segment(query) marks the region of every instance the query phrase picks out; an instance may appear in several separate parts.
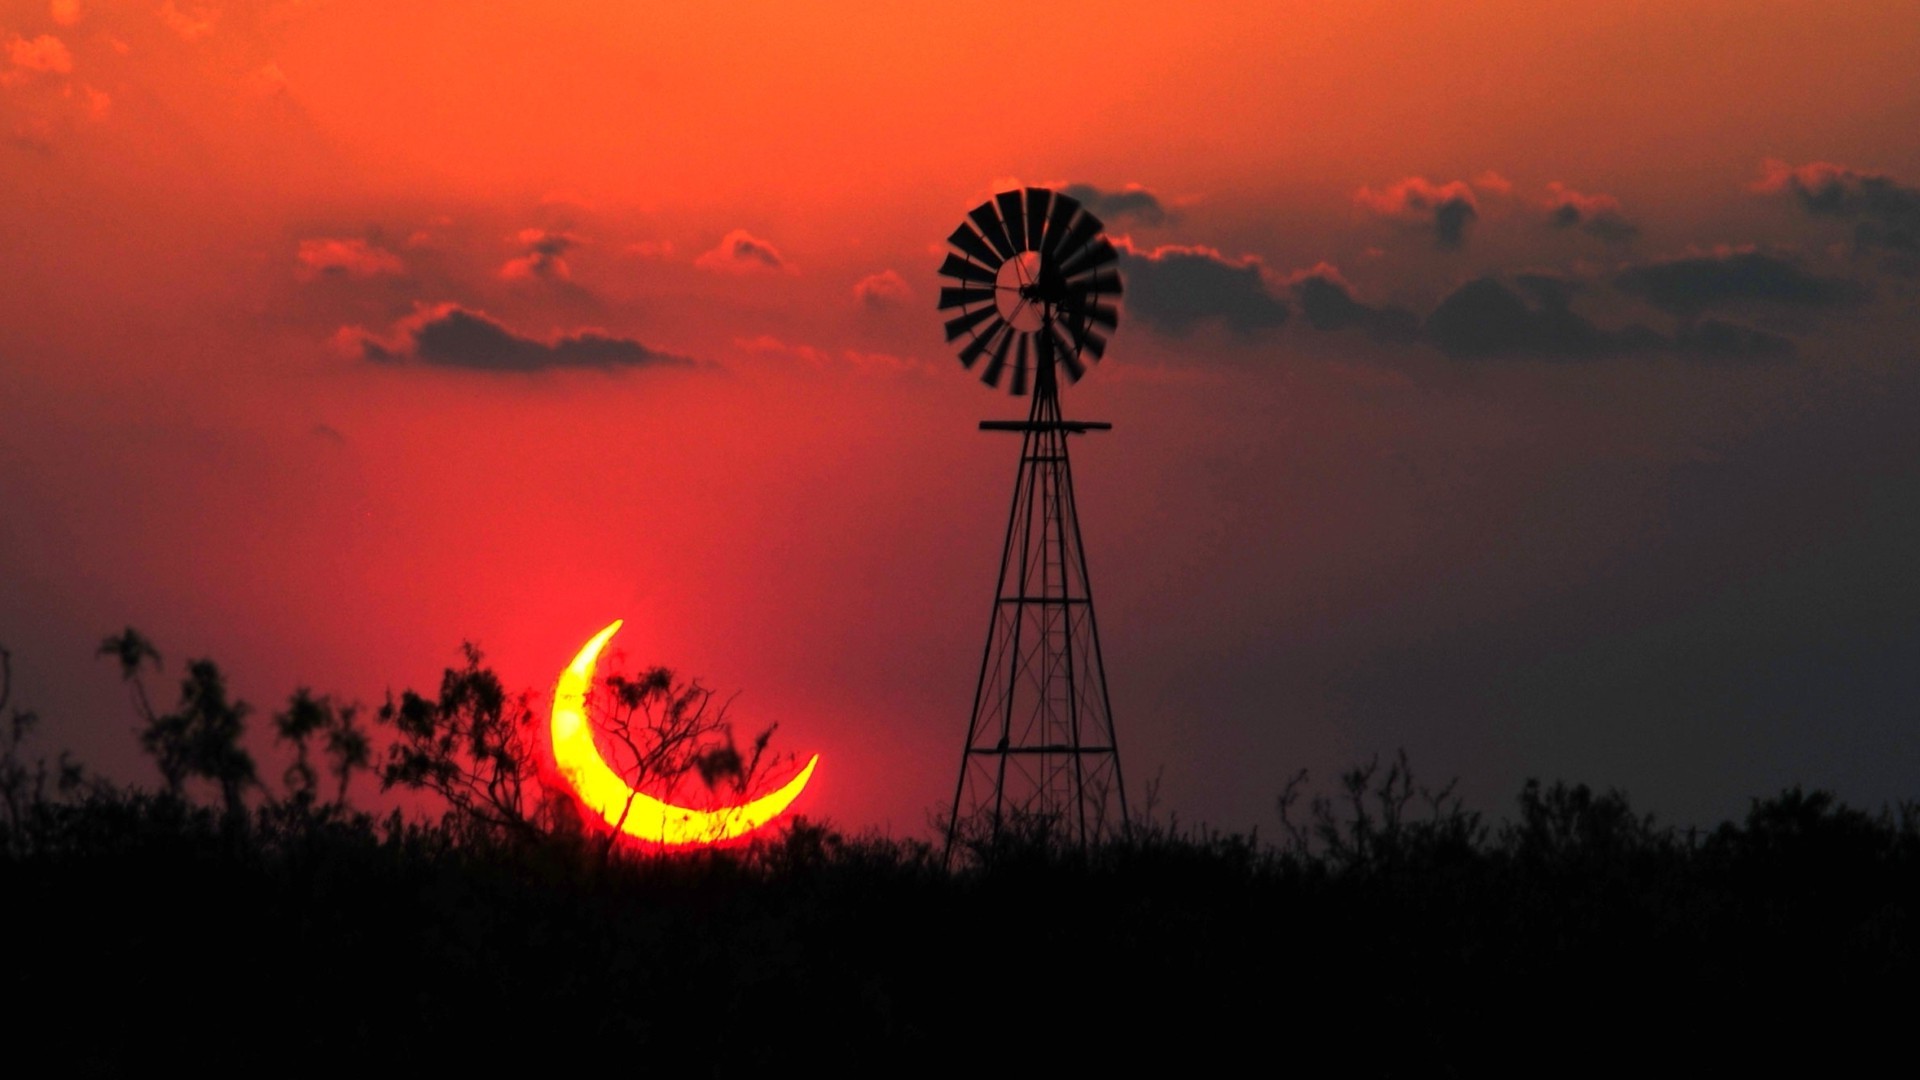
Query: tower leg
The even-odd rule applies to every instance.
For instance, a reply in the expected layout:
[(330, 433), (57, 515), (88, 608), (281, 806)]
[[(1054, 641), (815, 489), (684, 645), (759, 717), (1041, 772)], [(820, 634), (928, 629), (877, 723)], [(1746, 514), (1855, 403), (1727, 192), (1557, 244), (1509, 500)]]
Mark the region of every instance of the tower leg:
[(1122, 834), (1129, 820), (1070, 470), (1068, 435), (1101, 426), (1063, 421), (1051, 368), (1042, 367), (1026, 424), (992, 423), (994, 429), (1023, 431), (1022, 448), (981, 668), (947, 828), (946, 857), (950, 862), (956, 843), (993, 845), (1008, 837), (1085, 847)]

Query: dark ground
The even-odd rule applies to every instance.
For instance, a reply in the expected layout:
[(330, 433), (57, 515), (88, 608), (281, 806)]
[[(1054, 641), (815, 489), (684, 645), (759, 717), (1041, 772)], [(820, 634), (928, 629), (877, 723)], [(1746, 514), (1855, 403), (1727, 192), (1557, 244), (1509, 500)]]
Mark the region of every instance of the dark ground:
[(1909, 812), (1871, 816), (1797, 790), (1757, 803), (1746, 821), (1692, 837), (1654, 828), (1615, 796), (1530, 786), (1513, 821), (1492, 830), (1454, 809), (1422, 817), (1341, 813), (1325, 802), (1287, 845), (1261, 848), (1242, 838), (1153, 831), (1085, 853), (1035, 837), (971, 855), (951, 873), (923, 845), (846, 838), (801, 821), (760, 845), (697, 856), (600, 855), (598, 845), (569, 837), (513, 842), (449, 828), (400, 827), (338, 812), (260, 812), (244, 827), (172, 798), (114, 792), (38, 806), (4, 835), (9, 1041), (45, 1049), (65, 1072), (123, 1075), (161, 1065), (277, 1075), (509, 1066), (756, 1076), (785, 1067), (897, 1073), (1028, 1072), (1043, 1066), (1454, 1076), (1785, 1069), (1803, 1057), (1829, 1075), (1875, 1045), (1893, 1045), (1914, 1017), (1920, 825)]

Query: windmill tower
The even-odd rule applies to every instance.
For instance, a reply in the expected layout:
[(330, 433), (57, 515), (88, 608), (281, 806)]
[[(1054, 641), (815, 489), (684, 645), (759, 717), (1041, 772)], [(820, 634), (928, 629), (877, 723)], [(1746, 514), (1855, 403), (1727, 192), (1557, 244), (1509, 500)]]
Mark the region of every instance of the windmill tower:
[(956, 839), (995, 841), (1007, 830), (1044, 830), (1049, 839), (1083, 846), (1119, 834), (1130, 823), (1069, 462), (1071, 437), (1111, 429), (1109, 423), (1063, 419), (1059, 380), (1078, 381), (1106, 352), (1105, 332), (1118, 325), (1113, 301), (1122, 293), (1115, 248), (1102, 235), (1102, 223), (1072, 198), (1040, 187), (1004, 192), (975, 208), (948, 239), (952, 248), (939, 270), (953, 284), (940, 290), (939, 309), (960, 311), (945, 322), (948, 342), (958, 343), (960, 361), (989, 386), (1032, 397), (1026, 421), (983, 420), (981, 430), (1021, 434), (1021, 452), (984, 653), (946, 837), (949, 859)]

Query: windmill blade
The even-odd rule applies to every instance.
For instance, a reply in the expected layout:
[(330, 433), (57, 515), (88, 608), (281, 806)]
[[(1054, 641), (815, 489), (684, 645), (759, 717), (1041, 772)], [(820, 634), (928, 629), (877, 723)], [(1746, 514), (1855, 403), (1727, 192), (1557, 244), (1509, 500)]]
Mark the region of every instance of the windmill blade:
[(1082, 213), (1073, 223), (1053, 250), (1055, 267), (1063, 267), (1077, 260), (1083, 247), (1099, 233), (1102, 227), (1100, 220), (1090, 213)]
[(946, 340), (950, 342), (967, 333), (988, 318), (998, 318), (996, 307), (988, 306), (962, 315), (950, 320), (945, 324), (946, 332)]
[(1073, 277), (1093, 269), (1107, 265), (1117, 260), (1118, 252), (1103, 236), (1060, 265), (1060, 273), (1067, 277)]
[(1005, 367), (1009, 350), (1015, 338), (1025, 336), (1009, 328), (1007, 333), (1003, 334), (987, 365), (982, 371), (981, 378), (986, 385), (997, 389), (1003, 371)]
[(1117, 326), (1118, 311), (1112, 306), (1094, 301), (1087, 297), (1070, 294), (1061, 306), (1075, 317), (1076, 322), (1090, 322), (1111, 330)]
[(1053, 194), (1049, 189), (1029, 187), (1025, 191), (1027, 205), (1026, 210), (1026, 250), (1040, 251)]
[[(972, 209), (954, 231), (939, 269), (942, 280), (938, 298), (947, 337), (964, 368), (995, 389), (1004, 388), (1015, 396), (1050, 395), (1065, 381), (1076, 382), (1103, 359), (1121, 313), (1123, 249), (1104, 235), (1102, 221), (1076, 198), (1047, 188), (1026, 187), (998, 192)], [(1001, 270), (1030, 252), (1038, 255), (1037, 273), (1029, 276), (1025, 262), (1017, 262), (1022, 295), (1015, 309), (1011, 278), (1003, 285)], [(1022, 330), (1022, 313), (1038, 327)]]
[(974, 337), (965, 348), (960, 351), (959, 358), (964, 367), (971, 369), (978, 358), (998, 338), (1009, 329), (1005, 322), (996, 318), (985, 332)]
[(986, 240), (1000, 255), (1002, 259), (1010, 258), (1016, 253), (1007, 236), (1005, 228), (994, 208), (993, 204), (990, 200), (971, 211), (969, 216)]
[(990, 287), (996, 283), (997, 277), (993, 270), (949, 252), (939, 269), (939, 273), (947, 277), (963, 281), (980, 282)]
[(979, 303), (991, 303), (995, 297), (995, 290), (991, 288), (958, 288), (949, 287), (941, 289), (938, 306), (941, 311), (954, 307), (961, 307)]
[(1087, 327), (1083, 326), (1078, 329), (1077, 336), (1083, 351), (1091, 354), (1095, 361), (1103, 359), (1106, 346), (1106, 339), (1097, 332)]
[(1048, 216), (1041, 248), (1043, 266), (1052, 264), (1061, 240), (1068, 229), (1074, 215), (1078, 212), (1080, 205), (1078, 201), (1067, 195), (1055, 193), (1052, 199), (1052, 208)]
[(1026, 227), (1024, 218), (1022, 193), (1017, 190), (999, 193), (995, 198), (1011, 244), (1015, 252), (1026, 250)]
[(1122, 281), (1117, 273), (1109, 272), (1097, 272), (1090, 275), (1067, 281), (1067, 289), (1072, 294), (1082, 296), (1098, 295), (1117, 296), (1123, 292)]
[(1099, 295), (1075, 282), (1070, 282), (1059, 306), (1080, 321), (1093, 321), (1109, 329), (1117, 325), (1118, 309), (1102, 300)]
[(970, 226), (962, 222), (948, 239), (949, 244), (959, 249), (990, 269), (997, 270), (1004, 260)]
[(1051, 352), (1061, 367), (1065, 369), (1071, 382), (1077, 382), (1085, 373), (1085, 368), (1072, 344), (1064, 339), (1057, 324), (1049, 324), (1043, 333), (1044, 338), (1052, 343)]

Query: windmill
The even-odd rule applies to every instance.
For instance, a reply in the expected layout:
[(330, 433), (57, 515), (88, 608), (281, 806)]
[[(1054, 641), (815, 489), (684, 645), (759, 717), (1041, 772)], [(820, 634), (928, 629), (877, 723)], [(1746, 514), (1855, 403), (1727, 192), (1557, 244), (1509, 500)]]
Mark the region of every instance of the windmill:
[(1107, 422), (1064, 420), (1060, 403), (1060, 378), (1076, 383), (1104, 355), (1122, 288), (1114, 249), (1097, 218), (1068, 195), (1037, 187), (1000, 193), (972, 210), (948, 239), (951, 248), (939, 270), (952, 284), (940, 290), (939, 310), (959, 312), (945, 321), (946, 338), (987, 386), (1032, 398), (1026, 421), (981, 421), (981, 430), (1021, 433), (1022, 447), (987, 638), (945, 843), (948, 859), (957, 838), (997, 841), (1007, 829), (1040, 830), (1047, 839), (1085, 845), (1124, 831), (1129, 819), (1069, 462), (1069, 437), (1112, 428)]

